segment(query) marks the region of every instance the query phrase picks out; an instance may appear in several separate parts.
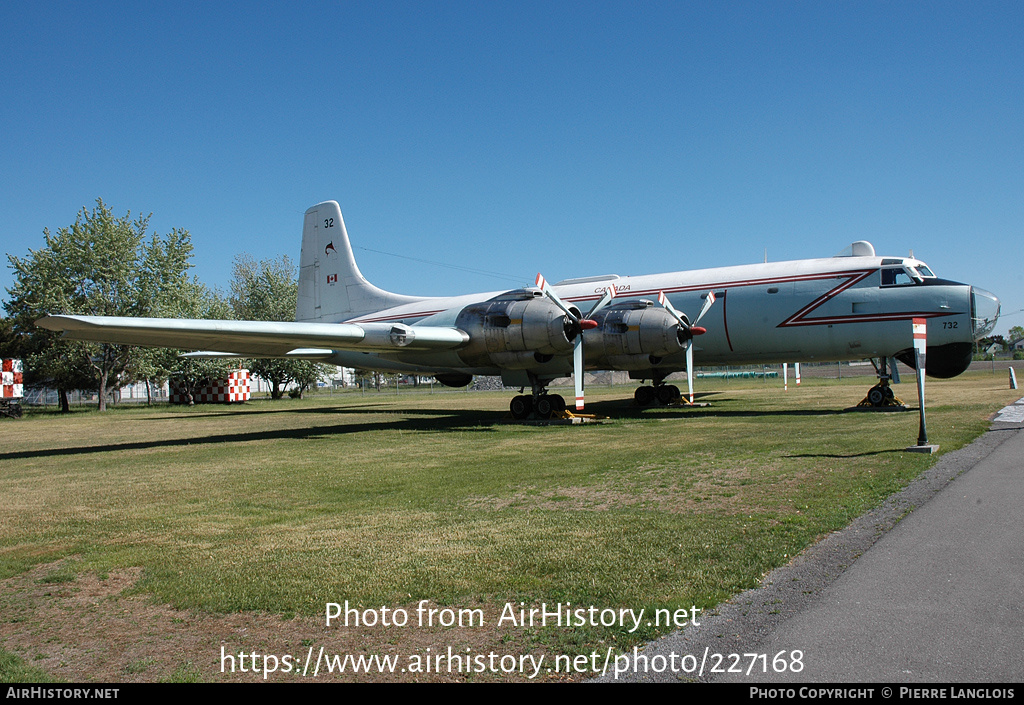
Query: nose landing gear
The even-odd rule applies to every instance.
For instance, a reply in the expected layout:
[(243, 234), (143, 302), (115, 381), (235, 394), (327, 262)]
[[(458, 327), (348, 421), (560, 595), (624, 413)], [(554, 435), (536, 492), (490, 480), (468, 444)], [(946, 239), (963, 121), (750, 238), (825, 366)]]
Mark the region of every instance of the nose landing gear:
[[(882, 408), (903, 407), (907, 406), (895, 394), (890, 385), (891, 380), (899, 381), (898, 372), (895, 367), (895, 359), (881, 358), (880, 363), (876, 363), (872, 358), (872, 363), (875, 367), (879, 380), (878, 384), (870, 388), (867, 395), (856, 407), (862, 408)], [(888, 373), (891, 368), (892, 374)]]

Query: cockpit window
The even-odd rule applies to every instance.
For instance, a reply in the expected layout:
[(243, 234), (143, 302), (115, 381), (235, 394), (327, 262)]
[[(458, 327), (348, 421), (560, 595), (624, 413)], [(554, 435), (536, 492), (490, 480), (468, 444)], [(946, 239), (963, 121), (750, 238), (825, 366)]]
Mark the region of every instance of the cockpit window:
[(890, 268), (881, 270), (881, 286), (896, 286), (911, 285), (916, 283), (907, 270), (903, 268)]
[(929, 278), (934, 278), (935, 276), (933, 272), (926, 266), (928, 265), (920, 264), (916, 266), (916, 270), (922, 277)]

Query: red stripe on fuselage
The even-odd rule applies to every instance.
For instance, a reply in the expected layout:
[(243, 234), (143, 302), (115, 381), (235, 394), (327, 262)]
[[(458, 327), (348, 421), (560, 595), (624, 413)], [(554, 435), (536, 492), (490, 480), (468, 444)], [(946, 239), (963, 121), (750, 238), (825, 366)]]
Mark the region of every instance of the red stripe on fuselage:
[[(850, 315), (808, 319), (809, 314), (842, 292), (862, 281), (879, 269), (875, 267), (869, 269), (834, 271), (811, 274), (736, 280), (624, 292), (618, 295), (631, 298), (656, 297), (662, 291), (667, 294), (711, 290), (722, 290), (723, 294), (730, 288), (770, 285), (834, 279), (843, 279), (841, 283), (815, 299), (780, 323), (777, 327), (783, 327), (905, 320), (913, 318), (928, 318), (955, 315), (955, 312), (944, 313), (936, 312), (906, 312)], [(363, 323), (410, 320), (423, 318), (441, 313), (443, 309), (384, 316), (355, 318), (345, 323)], [(566, 301), (575, 303), (600, 300), (602, 293), (584, 296), (566, 297)], [(729, 348), (733, 350), (725, 322), (725, 332)], [(723, 321), (727, 321), (725, 315), (726, 303), (723, 299)]]
[(855, 271), (846, 273), (849, 278), (813, 301), (782, 322), (778, 327), (787, 327), (791, 325), (797, 325), (801, 324), (806, 325), (810, 323), (803, 323), (803, 319), (812, 311), (819, 307), (837, 295), (861, 281), (872, 273), (878, 270), (867, 270)]
[[(731, 343), (731, 339), (729, 335), (727, 320), (727, 290), (723, 290), (719, 297), (722, 301), (723, 327), (726, 339), (730, 352), (734, 352), (734, 349)], [(690, 402), (693, 402), (691, 394)]]
[(428, 317), (442, 312), (447, 309), (442, 309), (430, 311), (409, 313), (375, 317), (370, 318), (366, 317), (361, 317), (344, 321), (344, 323), (354, 323), (352, 324), (364, 323), (394, 321), (401, 321), (407, 319), (411, 319)]
[(847, 323), (896, 321), (901, 320), (908, 320), (914, 317), (938, 317), (955, 315), (955, 312), (944, 313), (936, 312), (899, 312), (887, 314), (863, 314), (844, 316), (837, 316), (794, 321), (779, 325), (778, 327), (788, 327)]
[[(656, 297), (661, 290), (667, 294), (728, 288), (772, 284), (790, 283), (847, 277), (858, 277), (851, 284), (862, 279), (878, 269), (874, 268), (869, 270), (836, 271), (812, 274), (728, 281), (713, 283), (705, 283), (673, 287), (661, 287), (649, 290), (643, 290), (618, 293), (617, 296), (627, 296), (631, 298), (641, 297), (649, 295)], [(601, 298), (600, 294), (575, 297), (568, 297), (564, 300), (575, 302), (597, 300)]]

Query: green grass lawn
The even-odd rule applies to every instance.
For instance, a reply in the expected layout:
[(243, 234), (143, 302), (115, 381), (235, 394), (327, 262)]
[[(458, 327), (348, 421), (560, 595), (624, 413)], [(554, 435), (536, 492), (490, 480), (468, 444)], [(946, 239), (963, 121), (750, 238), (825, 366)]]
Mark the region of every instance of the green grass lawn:
[[(918, 413), (844, 413), (863, 397), (871, 380), (806, 380), (783, 394), (780, 382), (703, 380), (705, 408), (635, 409), (629, 387), (588, 389), (588, 410), (611, 418), (598, 426), (532, 426), (503, 423), (510, 393), (346, 393), (303, 400), (257, 401), (240, 406), (120, 408), (108, 412), (30, 413), (21, 421), (4, 421), (0, 466), (0, 578), (16, 577), (37, 566), (74, 556), (47, 578), (55, 582), (140, 567), (142, 576), (130, 590), (177, 609), (305, 616), (322, 615), (326, 601), (397, 607), (428, 599), (440, 605), (483, 606), (493, 611), (508, 601), (641, 608), (710, 607), (757, 582), (826, 533), (841, 528), (934, 463), (934, 457), (903, 452), (917, 439)], [(983, 433), (994, 411), (1018, 398), (1001, 375), (973, 373), (949, 381), (927, 381), (929, 439), (948, 453)], [(585, 651), (601, 641), (627, 646), (665, 631), (644, 627), (631, 635), (620, 629), (544, 629), (531, 634), (521, 646)], [(916, 389), (905, 383), (896, 390), (916, 408)], [(8, 593), (5, 607), (15, 611), (19, 597)]]

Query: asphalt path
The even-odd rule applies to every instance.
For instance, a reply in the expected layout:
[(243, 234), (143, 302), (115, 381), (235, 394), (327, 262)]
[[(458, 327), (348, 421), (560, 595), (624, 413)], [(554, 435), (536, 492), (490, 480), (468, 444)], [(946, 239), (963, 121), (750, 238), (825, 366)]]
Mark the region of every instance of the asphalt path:
[(790, 564), (767, 575), (760, 588), (744, 593), (693, 625), (639, 649), (628, 671), (599, 678), (618, 681), (791, 682), (1012, 683), (1024, 680), (1024, 399), (999, 414), (989, 430), (971, 445), (947, 455), (905, 489), (840, 532), (828, 536)]

